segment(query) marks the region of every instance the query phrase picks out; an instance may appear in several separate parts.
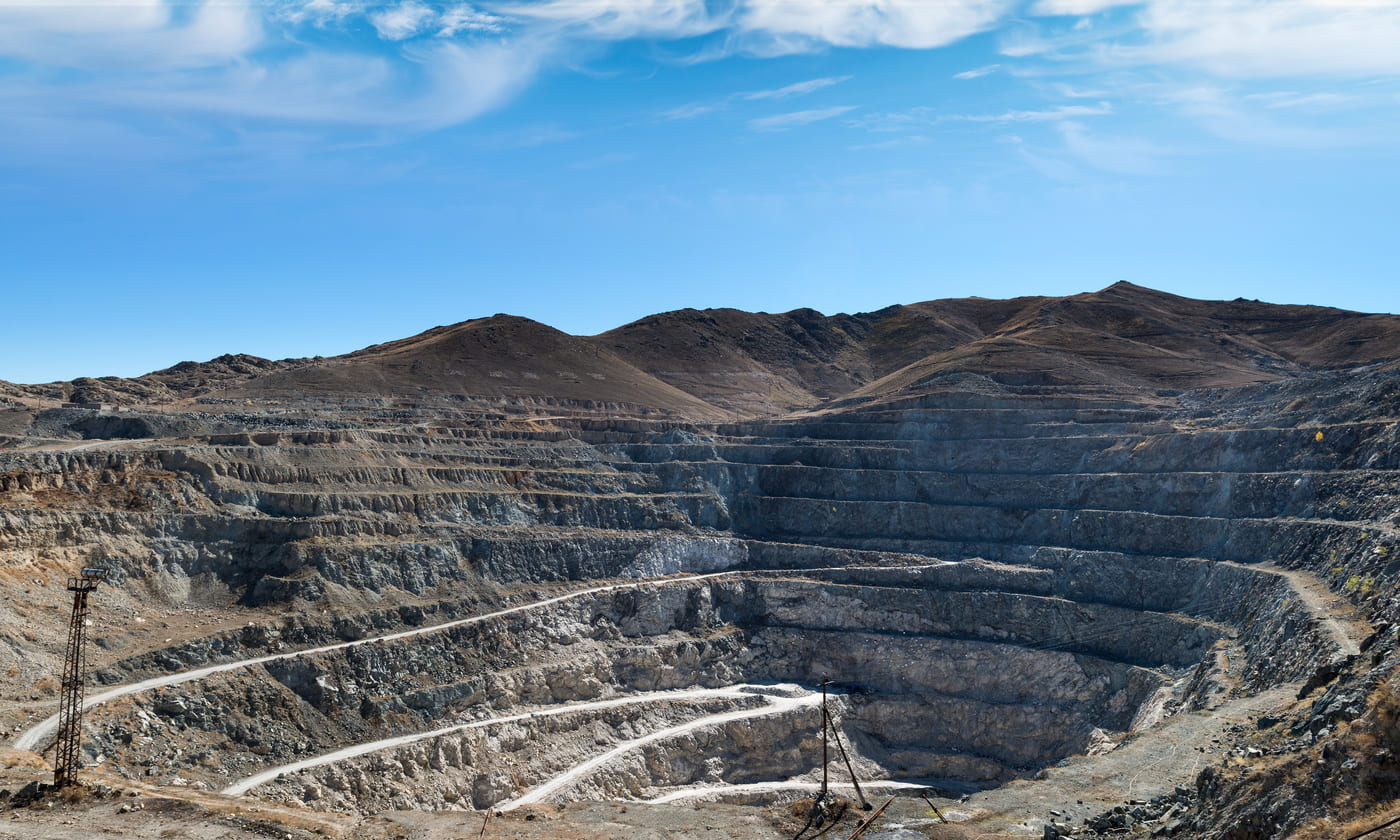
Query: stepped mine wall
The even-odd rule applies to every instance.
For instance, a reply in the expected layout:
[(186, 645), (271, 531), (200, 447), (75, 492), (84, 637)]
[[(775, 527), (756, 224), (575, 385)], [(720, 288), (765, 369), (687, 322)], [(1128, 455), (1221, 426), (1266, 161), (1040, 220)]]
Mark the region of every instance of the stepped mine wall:
[[(977, 763), (981, 781), (1002, 780), (1089, 747), (1103, 731), (1129, 729), (1142, 706), (1166, 684), (1162, 676), (1135, 663), (1169, 668), (1194, 666), (1219, 631), (1181, 619), (1149, 615), (1128, 635), (1120, 630), (1071, 644), (1055, 635), (1050, 613), (1077, 612), (1074, 626), (1127, 620), (1118, 608), (1071, 604), (1026, 596), (947, 601), (932, 619), (919, 604), (967, 593), (891, 590), (800, 581), (745, 579), (683, 585), (641, 585), (398, 642), (363, 644), (333, 652), (271, 662), (192, 687), (177, 686), (96, 714), (90, 750), (104, 752), (129, 773), (182, 774), (214, 785), (311, 752), (442, 726), (456, 718), (610, 697), (620, 691), (656, 691), (696, 685), (718, 687), (746, 681), (817, 681), (819, 668), (860, 676), (863, 695), (855, 698), (847, 720), (850, 736), (876, 762), (893, 761), (901, 772), (939, 775)], [(129, 744), (155, 730), (180, 737)], [(1131, 638), (1142, 640), (1135, 651), (1122, 647)], [(987, 611), (999, 598), (1001, 615)]]
[[(268, 797), (297, 799), (313, 807), (353, 813), (372, 813), (389, 809), (433, 810), (492, 807), (622, 741), (703, 715), (744, 706), (731, 699), (624, 707), (453, 732), (384, 752), (303, 771), (270, 783), (259, 790)], [(812, 722), (763, 718), (757, 724), (747, 721), (711, 736), (709, 744), (670, 749), (663, 761), (647, 761), (640, 780), (622, 780), (614, 770), (610, 779), (593, 780), (595, 798), (628, 796), (664, 778), (674, 784), (746, 780), (798, 766), (789, 754), (795, 727), (807, 728)]]
[[(1394, 423), (1331, 425), (1320, 442), (1312, 429), (1188, 430), (1155, 435), (1052, 437), (1007, 441), (904, 441), (870, 448), (809, 438), (796, 445), (764, 447), (724, 443), (615, 444), (598, 449), (579, 442), (511, 444), (516, 469), (440, 465), (403, 464), (398, 453), (363, 449), (364, 435), (338, 431), (276, 436), (295, 445), (192, 447), (157, 451), (1, 454), (4, 494), (45, 495), (44, 507), (10, 506), (0, 520), (0, 550), (19, 553), (80, 547), (131, 554), (125, 573), (187, 596), (177, 578), (209, 576), (255, 603), (392, 587), (418, 594), (471, 577), (463, 567), (474, 555), (488, 558), (484, 573), (504, 579), (607, 576), (628, 568), (626, 537), (601, 550), (539, 566), (535, 543), (509, 558), (516, 535), (488, 533), (503, 526), (633, 532), (714, 533), (860, 549), (996, 557), (1023, 545), (1252, 561), (1266, 558), (1319, 572), (1380, 582), (1373, 564), (1358, 567), (1358, 542), (1388, 545), (1393, 535), (1369, 524), (1392, 511), (1395, 500), (1380, 461), (1396, 458)], [(861, 423), (823, 421), (812, 431), (849, 434)], [(550, 457), (567, 458), (586, 469), (544, 468)], [(802, 434), (802, 424), (770, 424), (790, 437)], [(701, 438), (674, 428), (663, 434), (679, 441)], [(436, 442), (397, 435), (432, 452)], [(733, 463), (759, 451), (765, 457), (754, 463)], [(463, 531), (483, 530), (468, 547)], [(606, 450), (626, 450), (638, 463)]]

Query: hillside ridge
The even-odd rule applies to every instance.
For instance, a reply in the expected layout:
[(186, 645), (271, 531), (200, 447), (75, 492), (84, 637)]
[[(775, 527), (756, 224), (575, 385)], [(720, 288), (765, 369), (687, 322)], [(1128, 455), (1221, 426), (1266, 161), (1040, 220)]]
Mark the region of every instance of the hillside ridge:
[(784, 415), (833, 403), (865, 403), (926, 393), (950, 376), (977, 376), (1005, 386), (1154, 391), (1256, 385), (1313, 372), (1400, 361), (1400, 317), (1316, 306), (1191, 299), (1121, 281), (1098, 291), (1058, 297), (956, 298), (893, 305), (873, 312), (826, 315), (806, 307), (782, 313), (748, 312), (732, 308), (675, 310), (651, 315), (593, 336), (575, 336), (528, 318), (506, 314), (470, 319), (334, 357), (278, 360), (227, 354), (204, 363), (184, 362), (142, 376), (89, 378), (41, 385), (0, 384), (0, 397), (122, 404), (247, 401), (266, 399), (419, 399), (427, 397), (534, 399), (544, 403), (703, 420)]

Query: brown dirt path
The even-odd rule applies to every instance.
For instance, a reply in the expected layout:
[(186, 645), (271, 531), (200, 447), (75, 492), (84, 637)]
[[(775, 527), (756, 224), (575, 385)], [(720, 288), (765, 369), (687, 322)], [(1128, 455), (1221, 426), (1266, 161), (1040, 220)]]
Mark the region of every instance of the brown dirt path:
[(1061, 812), (1056, 821), (1080, 824), (1085, 819), (1133, 799), (1144, 800), (1173, 791), (1177, 785), (1193, 786), (1197, 774), (1206, 767), (1219, 762), (1230, 748), (1229, 728), (1238, 724), (1250, 724), (1260, 716), (1293, 705), (1300, 684), (1286, 684), (1260, 694), (1228, 701), (1214, 710), (1181, 713), (1131, 737), (1109, 753), (1093, 757), (1075, 757), (1044, 771), (1042, 779), (1017, 781), (990, 791), (978, 793), (961, 803), (948, 802), (948, 810), (976, 821), (978, 827), (992, 832), (1039, 835), (1052, 810)]

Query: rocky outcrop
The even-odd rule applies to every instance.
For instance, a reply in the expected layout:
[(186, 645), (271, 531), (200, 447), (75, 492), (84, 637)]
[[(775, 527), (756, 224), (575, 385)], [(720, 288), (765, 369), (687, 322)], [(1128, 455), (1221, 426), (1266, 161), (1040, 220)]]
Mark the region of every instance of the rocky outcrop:
[[(90, 560), (113, 569), (103, 609), (133, 620), (162, 607), (250, 616), (232, 629), (146, 633), (105, 627), (96, 643), (103, 683), (391, 633), (542, 599), (597, 581), (628, 581), (628, 587), (441, 633), (273, 661), (101, 710), (93, 745), (119, 771), (215, 784), (335, 748), (501, 715), (661, 690), (751, 682), (843, 683), (841, 730), (871, 775), (998, 783), (1106, 744), (1162, 716), (1287, 684), (1310, 684), (1329, 700), (1319, 719), (1340, 719), (1371, 702), (1353, 689), (1368, 662), (1326, 613), (1335, 598), (1360, 610), (1353, 621), (1400, 622), (1394, 595), (1400, 553), (1400, 376), (1382, 368), (1336, 372), (1305, 366), (1283, 338), (1256, 339), (1270, 366), (1217, 357), (1200, 376), (1217, 387), (1185, 392), (1130, 364), (1132, 384), (932, 366), (874, 338), (881, 318), (827, 323), (806, 312), (784, 319), (802, 350), (734, 355), (749, 373), (779, 370), (787, 387), (767, 404), (821, 409), (765, 419), (733, 419), (755, 400), (711, 371), (639, 367), (621, 357), (655, 336), (655, 325), (613, 336), (607, 371), (633, 370), (661, 407), (610, 399), (532, 393), (521, 378), (500, 394), (340, 394), (345, 375), (430, 345), (437, 365), (462, 341), (488, 342), (502, 359), (518, 350), (484, 323), (367, 351), (348, 361), (275, 367), (237, 358), (162, 372), (158, 387), (202, 396), (197, 406), (8, 409), (0, 468), (0, 563), (6, 576), (4, 664), (34, 684), (57, 667), (64, 605), (50, 583)], [(488, 730), (320, 770), (268, 790), (332, 807), (480, 807), (510, 798), (568, 761), (640, 732), (620, 711), (510, 723), (509, 750)], [(651, 744), (575, 786), (576, 796), (640, 796), (693, 783), (810, 775), (810, 713), (796, 710)], [(719, 709), (721, 705), (648, 708), (648, 727)], [(1002, 341), (973, 334), (965, 304), (942, 313), (959, 342)], [(822, 352), (863, 348), (844, 372), (812, 366)], [(727, 319), (686, 317), (683, 321), (708, 336)], [(722, 574), (719, 578), (652, 585), (659, 576)], [(248, 390), (262, 375), (280, 377), (265, 395)], [(570, 354), (586, 354), (588, 342), (555, 337)], [(1026, 312), (1081, 317), (1040, 301)]]

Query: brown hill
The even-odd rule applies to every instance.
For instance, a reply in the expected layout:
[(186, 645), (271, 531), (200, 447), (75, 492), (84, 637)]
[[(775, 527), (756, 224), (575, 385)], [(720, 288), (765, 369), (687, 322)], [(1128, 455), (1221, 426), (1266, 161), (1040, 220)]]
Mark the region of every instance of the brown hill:
[(866, 329), (849, 316), (827, 317), (809, 308), (776, 315), (727, 309), (701, 310), (688, 309), (650, 316), (594, 337), (595, 341), (660, 380), (710, 403), (746, 415), (780, 413), (846, 394), (872, 378), (867, 354), (861, 343)]
[(857, 398), (918, 390), (940, 375), (956, 372), (980, 373), (1007, 384), (1157, 389), (1228, 387), (1264, 382), (1313, 370), (1335, 369), (1400, 359), (1400, 318), (1389, 315), (1368, 315), (1323, 307), (1278, 305), (1242, 300), (1223, 302), (1193, 300), (1122, 282), (1097, 292), (1061, 298), (1018, 298), (1019, 306), (994, 308), (969, 301), (937, 301), (916, 306), (942, 313), (977, 313), (981, 337), (928, 355), (851, 393)]
[(134, 379), (108, 377), (39, 386), (0, 385), (0, 396), (156, 404), (202, 396), (216, 400), (471, 397), (598, 409), (655, 412), (698, 419), (774, 415), (840, 402), (877, 400), (935, 389), (957, 374), (974, 374), (1010, 386), (1034, 386), (1141, 392), (1261, 383), (1318, 370), (1400, 363), (1400, 318), (1319, 307), (1278, 305), (1249, 301), (1199, 301), (1120, 282), (1101, 291), (1064, 297), (966, 298), (893, 306), (875, 312), (826, 316), (806, 308), (778, 314), (688, 309), (654, 315), (589, 338), (572, 336), (528, 319), (504, 315), (471, 320), (333, 358), (274, 361), (248, 356), (224, 356), (202, 364), (187, 362)]
[(522, 317), (498, 315), (435, 328), (403, 340), (376, 345), (339, 357), (246, 380), (214, 392), (217, 397), (272, 399), (299, 398), (465, 396), (616, 404), (697, 418), (720, 419), (727, 413), (632, 366), (608, 348)]

